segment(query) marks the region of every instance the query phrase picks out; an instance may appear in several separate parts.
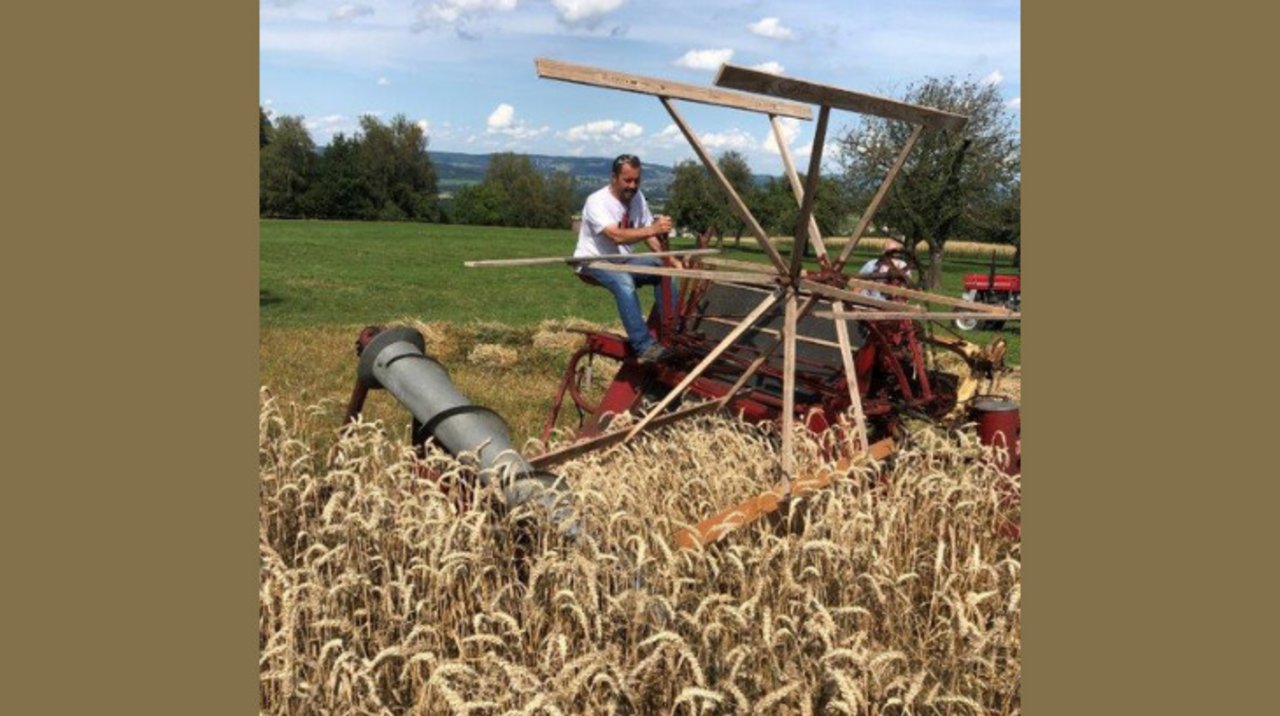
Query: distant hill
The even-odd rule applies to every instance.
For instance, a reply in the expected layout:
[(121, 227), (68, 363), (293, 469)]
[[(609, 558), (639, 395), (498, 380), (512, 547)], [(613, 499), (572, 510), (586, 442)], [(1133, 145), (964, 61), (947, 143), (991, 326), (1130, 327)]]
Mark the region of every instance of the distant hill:
[[(609, 179), (612, 157), (583, 157), (528, 154), (529, 159), (534, 166), (546, 176), (558, 171), (566, 171), (574, 178), (575, 188), (579, 194), (585, 195), (605, 185)], [(483, 179), (491, 155), (437, 151), (429, 150), (429, 155), (436, 169), (439, 189), (442, 193), (450, 193), (463, 186), (478, 183)], [(672, 167), (653, 163), (645, 163), (642, 188), (647, 198), (658, 203), (665, 202), (674, 175)], [(768, 177), (755, 174), (757, 184), (763, 183)]]

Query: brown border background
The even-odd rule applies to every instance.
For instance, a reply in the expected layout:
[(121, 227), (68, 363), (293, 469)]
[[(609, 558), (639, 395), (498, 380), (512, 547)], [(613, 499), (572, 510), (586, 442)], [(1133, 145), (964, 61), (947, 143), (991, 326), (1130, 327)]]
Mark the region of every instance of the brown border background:
[[(116, 6), (25, 5), (7, 15), (5, 44), (7, 157), (4, 303), (7, 317), (5, 474), (7, 635), (9, 697), (29, 701), (15, 713), (108, 711), (229, 714), (256, 712), (256, 329), (257, 238), (256, 191), (257, 13), (249, 3), (189, 6), (147, 2)], [(1270, 373), (1256, 326), (1223, 310), (1275, 306), (1262, 265), (1276, 229), (1248, 226), (1251, 209), (1271, 207), (1275, 183), (1259, 160), (1252, 176), (1233, 161), (1270, 151), (1269, 129), (1247, 105), (1269, 93), (1264, 59), (1272, 23), (1242, 17), (1217, 4), (1195, 16), (1176, 10), (1077, 2), (1028, 4), (1023, 15), (1025, 222), (1028, 333), (1023, 413), (1026, 423), (1024, 704), (1028, 713), (1223, 712), (1245, 699), (1244, 685), (1263, 684), (1274, 653), (1241, 650), (1236, 641), (1256, 639), (1269, 592), (1255, 583), (1276, 560), (1246, 551), (1275, 544), (1264, 513), (1274, 503), (1244, 490), (1270, 476), (1247, 463), (1244, 448), (1267, 445), (1269, 421), (1234, 411), (1225, 398), (1241, 394), (1266, 407), (1255, 379)]]
[(1257, 578), (1276, 563), (1267, 513), (1276, 502), (1256, 493), (1260, 485), (1274, 497), (1273, 460), (1249, 459), (1247, 451), (1276, 443), (1268, 434), (1275, 392), (1260, 308), (1274, 308), (1275, 230), (1257, 215), (1275, 205), (1274, 134), (1256, 103), (1273, 94), (1274, 21), (1245, 15), (1235, 4), (1215, 3), (1189, 10), (1168, 5), (1079, 2), (1024, 5), (1024, 219), (1027, 334), (1024, 338), (1024, 511), (1024, 708), (1027, 713), (1231, 713), (1269, 682), (1276, 654), (1259, 628), (1274, 600)]
[(257, 6), (249, 3), (176, 4), (153, 1), (121, 4), (22, 3), (5, 10), (5, 140), (5, 416), (4, 463), (5, 712), (9, 713), (257, 713), (256, 678), (257, 152), (253, 140), (257, 94)]

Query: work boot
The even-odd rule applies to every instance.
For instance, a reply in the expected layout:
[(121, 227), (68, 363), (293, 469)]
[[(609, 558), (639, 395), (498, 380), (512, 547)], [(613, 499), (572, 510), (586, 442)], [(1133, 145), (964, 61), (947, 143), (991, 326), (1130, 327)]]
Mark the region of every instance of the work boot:
[(645, 365), (657, 363), (664, 359), (669, 355), (669, 351), (665, 347), (660, 344), (655, 342), (639, 354), (638, 362)]

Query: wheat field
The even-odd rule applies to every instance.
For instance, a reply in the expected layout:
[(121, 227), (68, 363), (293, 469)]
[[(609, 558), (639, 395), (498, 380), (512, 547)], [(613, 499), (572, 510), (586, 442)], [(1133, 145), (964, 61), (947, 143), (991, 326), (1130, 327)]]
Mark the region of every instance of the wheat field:
[[(750, 526), (701, 551), (679, 551), (672, 537), (679, 529), (766, 488), (775, 476), (777, 434), (723, 417), (703, 417), (557, 468), (572, 487), (581, 531), (572, 542), (538, 514), (498, 516), (499, 494), (481, 490), (463, 507), (446, 487), (465, 476), (466, 466), (445, 455), (428, 456), (436, 477), (423, 476), (397, 425), (361, 422), (326, 446), (310, 438), (329, 417), (324, 410), (279, 401), (264, 390), (260, 413), (260, 695), (262, 712), (276, 714), (1020, 714), (1020, 544), (1001, 529), (1020, 493), (1020, 479), (1003, 476), (982, 460), (972, 432), (917, 431), (878, 480), (865, 465), (796, 507), (780, 524)], [(820, 446), (797, 432), (800, 471), (822, 463)], [(517, 518), (533, 541), (517, 560)]]

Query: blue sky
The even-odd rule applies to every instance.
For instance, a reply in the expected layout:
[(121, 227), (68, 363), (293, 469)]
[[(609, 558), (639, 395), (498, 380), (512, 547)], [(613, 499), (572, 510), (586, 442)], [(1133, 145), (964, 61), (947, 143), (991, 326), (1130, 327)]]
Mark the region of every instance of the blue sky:
[[(335, 132), (353, 132), (360, 114), (374, 114), (386, 120), (400, 113), (427, 128), (430, 149), (479, 153), (499, 151), (597, 156), (631, 152), (656, 163), (671, 164), (694, 155), (656, 98), (536, 78), (535, 56), (710, 86), (722, 61), (876, 94), (898, 96), (909, 83), (928, 75), (966, 77), (995, 83), (1013, 111), (1020, 112), (1020, 5), (1004, 0), (878, 2), (603, 0), (260, 0), (260, 101), (272, 114), (304, 115), (316, 143), (325, 144)], [(684, 102), (681, 111), (711, 151), (739, 150), (758, 173), (781, 173), (781, 162), (765, 115)], [(793, 153), (804, 160), (809, 153), (813, 121), (786, 124)], [(829, 137), (858, 122), (857, 115), (833, 112)]]

